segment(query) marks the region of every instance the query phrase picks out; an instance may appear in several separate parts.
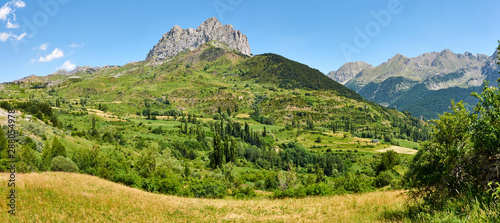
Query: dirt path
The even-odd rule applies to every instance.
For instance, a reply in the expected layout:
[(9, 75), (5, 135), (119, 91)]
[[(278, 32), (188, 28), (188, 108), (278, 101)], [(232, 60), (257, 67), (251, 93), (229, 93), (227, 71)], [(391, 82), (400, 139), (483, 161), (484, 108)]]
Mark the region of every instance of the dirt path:
[(8, 112), (5, 110), (1, 108), (0, 109), (0, 124), (5, 125), (7, 124), (7, 120)]

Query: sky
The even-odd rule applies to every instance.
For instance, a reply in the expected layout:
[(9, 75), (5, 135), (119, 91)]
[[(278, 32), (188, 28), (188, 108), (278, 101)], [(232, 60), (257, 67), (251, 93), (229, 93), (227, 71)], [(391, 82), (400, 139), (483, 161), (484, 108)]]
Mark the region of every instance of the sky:
[(70, 0), (0, 0), (0, 82), (13, 81), (29, 75), (45, 76), (61, 69), (71, 70), (78, 66), (122, 65), (134, 61), (143, 61), (152, 47), (158, 43), (159, 39), (175, 25), (185, 28), (195, 28), (210, 17), (217, 17), (222, 24), (231, 24), (247, 36), (253, 54), (275, 53), (317, 69), (324, 73), (336, 70), (346, 62), (363, 61), (376, 66), (386, 61), (398, 53), (408, 57), (414, 57), (427, 52), (438, 52), (449, 48), (453, 53), (493, 54), (500, 38), (498, 15), (500, 0), (471, 1), (467, 0), (444, 1), (426, 0), (354, 0), (350, 1), (324, 0), (297, 1), (293, 0), (169, 0), (108, 0), (104, 1), (88, 0), (84, 1)]

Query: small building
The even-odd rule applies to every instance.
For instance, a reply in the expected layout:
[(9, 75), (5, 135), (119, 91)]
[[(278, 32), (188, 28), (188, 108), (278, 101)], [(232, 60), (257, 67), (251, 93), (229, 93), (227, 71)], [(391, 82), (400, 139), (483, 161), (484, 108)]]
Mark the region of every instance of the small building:
[(373, 141), (372, 139), (372, 143), (379, 143), (379, 140), (374, 139)]

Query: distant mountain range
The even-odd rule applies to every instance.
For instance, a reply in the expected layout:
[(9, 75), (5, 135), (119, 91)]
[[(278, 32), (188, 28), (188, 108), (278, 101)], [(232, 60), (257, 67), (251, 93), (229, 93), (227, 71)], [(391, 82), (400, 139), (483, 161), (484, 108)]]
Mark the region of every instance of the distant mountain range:
[(499, 68), (497, 64), (496, 52), (491, 56), (481, 54), (477, 55), (470, 53), (456, 54), (447, 49), (440, 52), (426, 53), (414, 58), (410, 58), (397, 54), (386, 62), (376, 67), (364, 62), (347, 63), (337, 70), (329, 73), (329, 77), (355, 91), (367, 99), (388, 107), (395, 107), (399, 110), (407, 110), (417, 117), (421, 116), (427, 119), (436, 118), (442, 113), (448, 110), (451, 100), (468, 102), (470, 107), (476, 103), (475, 97), (470, 96), (470, 92), (480, 92), (484, 81), (489, 81), (494, 85), (499, 77)]

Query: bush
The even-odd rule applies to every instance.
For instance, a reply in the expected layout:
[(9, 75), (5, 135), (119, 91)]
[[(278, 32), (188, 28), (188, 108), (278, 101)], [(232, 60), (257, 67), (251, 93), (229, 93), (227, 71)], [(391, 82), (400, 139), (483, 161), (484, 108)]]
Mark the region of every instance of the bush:
[(323, 182), (320, 182), (320, 183), (308, 185), (305, 189), (305, 191), (308, 196), (324, 196), (331, 195), (335, 194), (335, 190), (330, 186), (327, 184)]
[(140, 188), (142, 187), (142, 179), (137, 173), (119, 169), (121, 170), (116, 171), (113, 176), (112, 179), (113, 182), (116, 182), (124, 184), (124, 185), (133, 187)]
[(280, 190), (278, 189), (274, 191), (273, 198), (278, 198), (278, 199), (290, 197), (288, 198), (302, 198), (307, 196), (306, 191), (303, 186), (299, 186), (295, 188), (291, 188), (284, 190)]
[(197, 198), (202, 198), (217, 199), (224, 198), (227, 194), (226, 186), (223, 183), (211, 178), (204, 178), (206, 179), (198, 180), (193, 180), (186, 189), (183, 193), (183, 195), (188, 196), (193, 196)]
[(170, 175), (165, 178), (159, 179), (158, 180), (157, 178), (158, 192), (165, 194), (170, 194), (174, 195), (177, 194), (181, 187), (181, 184), (178, 177), (175, 175)]
[(387, 170), (380, 173), (379, 174), (376, 178), (375, 181), (377, 187), (383, 187), (391, 184), (392, 180), (396, 178), (392, 172), (392, 171)]
[(58, 157), (53, 158), (51, 162), (51, 166), (50, 170), (53, 171), (72, 172), (78, 172), (79, 170), (78, 166), (71, 160), (67, 158), (60, 156), (56, 156)]
[(249, 186), (241, 185), (240, 186), (236, 188), (233, 192), (233, 195), (234, 197), (239, 199), (252, 198), (256, 196), (256, 194), (253, 187)]

